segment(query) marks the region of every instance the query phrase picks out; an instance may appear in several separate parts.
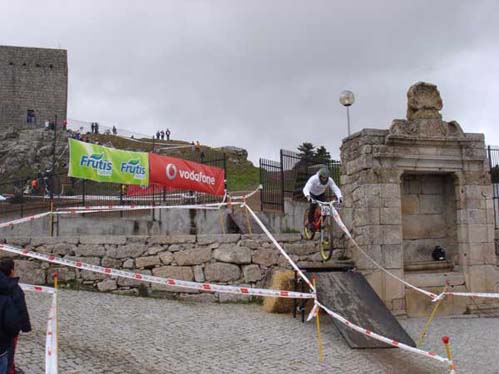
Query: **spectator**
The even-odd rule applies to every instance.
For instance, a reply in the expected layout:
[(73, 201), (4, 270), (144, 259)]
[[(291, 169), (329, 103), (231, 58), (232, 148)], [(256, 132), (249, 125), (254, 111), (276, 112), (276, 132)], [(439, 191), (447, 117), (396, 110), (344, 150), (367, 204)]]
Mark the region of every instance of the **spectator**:
[(166, 135), (166, 140), (168, 141), (170, 140), (170, 136), (171, 132), (169, 128), (168, 127), (165, 133)]
[(38, 191), (38, 178), (37, 180), (36, 178), (31, 181), (31, 191), (32, 195), (36, 195)]
[(159, 141), (160, 137), (160, 132), (161, 131), (157, 130), (156, 135), (156, 139), (158, 139)]
[(113, 135), (117, 135), (117, 129), (113, 124), (112, 131)]
[(203, 162), (205, 157), (205, 153), (203, 152), (200, 153), (200, 158), (201, 162)]
[(198, 141), (196, 141), (195, 148), (196, 151), (199, 152), (200, 152), (201, 148), (200, 142)]
[(196, 148), (195, 145), (194, 141), (192, 141), (191, 144), (191, 150), (194, 152)]
[(165, 134), (164, 130), (161, 130), (160, 134), (161, 136), (161, 140), (164, 140)]
[[(16, 277), (14, 260), (11, 258), (3, 258), (0, 263), (0, 271), (1, 275), (4, 279), (4, 282), (7, 283), (10, 296), (14, 305), (17, 309), (21, 332), (31, 332), (31, 327), (29, 315), (26, 304), (24, 293), (19, 285), (19, 278)], [(8, 367), (7, 374), (14, 374), (16, 373), (14, 356), (18, 339), (18, 332), (10, 343), (8, 350)]]
[(95, 130), (95, 125), (92, 121), (91, 126), (91, 133), (94, 134)]
[(45, 120), (44, 125), (45, 130), (48, 130), (49, 128), (50, 122), (47, 120)]
[(96, 121), (95, 126), (95, 134), (99, 134), (99, 125)]
[(63, 123), (63, 130), (66, 131), (67, 129), (67, 120), (64, 120)]

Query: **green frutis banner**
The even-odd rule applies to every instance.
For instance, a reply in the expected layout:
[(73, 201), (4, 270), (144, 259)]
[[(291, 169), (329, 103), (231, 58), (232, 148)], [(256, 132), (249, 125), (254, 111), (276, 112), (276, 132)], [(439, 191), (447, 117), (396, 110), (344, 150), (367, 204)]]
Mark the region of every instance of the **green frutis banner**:
[(68, 175), (75, 178), (90, 179), (96, 181), (126, 184), (145, 185), (149, 185), (149, 170), (148, 153), (140, 152), (125, 151), (87, 143), (79, 141), (73, 139), (69, 139), (70, 161)]

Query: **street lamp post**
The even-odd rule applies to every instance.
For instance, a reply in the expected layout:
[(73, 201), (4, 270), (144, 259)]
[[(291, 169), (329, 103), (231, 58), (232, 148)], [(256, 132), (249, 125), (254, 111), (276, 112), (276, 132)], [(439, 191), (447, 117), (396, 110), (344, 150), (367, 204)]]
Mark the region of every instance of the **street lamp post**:
[(347, 111), (347, 119), (348, 131), (348, 135), (349, 137), (351, 133), (350, 128), (350, 122), (349, 107), (354, 103), (355, 99), (353, 92), (347, 90), (342, 92), (341, 92), (339, 100), (342, 105), (346, 107)]

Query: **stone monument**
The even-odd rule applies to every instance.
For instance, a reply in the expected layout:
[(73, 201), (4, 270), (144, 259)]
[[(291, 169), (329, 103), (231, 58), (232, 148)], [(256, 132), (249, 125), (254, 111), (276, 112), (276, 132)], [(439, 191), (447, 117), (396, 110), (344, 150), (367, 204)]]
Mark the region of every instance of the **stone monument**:
[[(443, 121), (440, 111), (444, 105), (436, 85), (420, 82), (410, 87), (408, 94), (407, 119), (394, 119), (389, 130), (365, 129), (344, 139), (341, 149), (342, 169), (341, 185), (345, 196), (345, 220), (356, 242), (380, 264), (391, 272), (410, 283), (437, 293), (441, 292), (446, 283), (454, 291), (497, 292), (499, 283), (494, 245), (494, 218), (491, 181), (483, 134), (464, 133), (457, 121)], [(351, 245), (350, 249), (359, 270), (363, 272), (379, 295), (395, 314), (427, 315), (433, 306), (429, 298), (409, 288), (378, 269)], [(448, 314), (464, 313), (478, 303), (491, 303), (483, 299), (474, 302), (468, 298), (448, 297), (441, 307), (441, 312)], [(434, 261), (431, 254), (437, 245), (444, 248), (447, 256), (443, 261)]]

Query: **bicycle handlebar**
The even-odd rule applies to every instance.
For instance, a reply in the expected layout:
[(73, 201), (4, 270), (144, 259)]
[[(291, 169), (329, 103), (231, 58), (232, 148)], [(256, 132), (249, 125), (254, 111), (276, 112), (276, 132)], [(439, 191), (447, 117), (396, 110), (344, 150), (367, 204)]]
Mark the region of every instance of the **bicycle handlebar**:
[(340, 204), (338, 200), (334, 200), (323, 202), (325, 201), (320, 201), (312, 198), (311, 197), (309, 201), (312, 203), (315, 203), (322, 206), (326, 205), (329, 206), (334, 206), (338, 207)]

